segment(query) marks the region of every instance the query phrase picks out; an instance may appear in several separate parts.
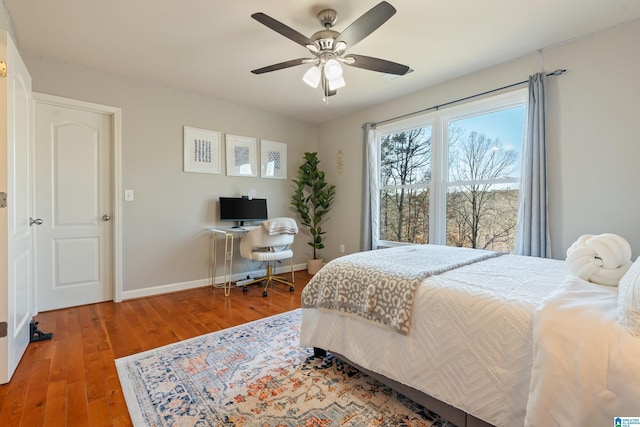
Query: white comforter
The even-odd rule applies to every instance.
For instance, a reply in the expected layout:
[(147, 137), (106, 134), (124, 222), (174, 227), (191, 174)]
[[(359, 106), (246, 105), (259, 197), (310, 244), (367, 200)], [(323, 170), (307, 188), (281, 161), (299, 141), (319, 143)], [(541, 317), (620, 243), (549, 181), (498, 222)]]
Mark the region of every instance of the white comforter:
[(534, 315), (534, 364), (532, 373), (531, 390), (526, 419), (526, 426), (612, 426), (614, 417), (640, 417), (640, 339), (633, 337), (616, 322), (617, 312), (617, 288), (597, 285), (577, 278), (571, 278), (548, 299)]
[(533, 312), (568, 277), (565, 262), (528, 257), (505, 255), (453, 270), (424, 280), (418, 290), (414, 304), (411, 333), (405, 336), (347, 316), (338, 315), (313, 308), (304, 309), (300, 344), (338, 352), (366, 369), (374, 371), (421, 391), (497, 426), (522, 426), (524, 422), (533, 357), (532, 344)]

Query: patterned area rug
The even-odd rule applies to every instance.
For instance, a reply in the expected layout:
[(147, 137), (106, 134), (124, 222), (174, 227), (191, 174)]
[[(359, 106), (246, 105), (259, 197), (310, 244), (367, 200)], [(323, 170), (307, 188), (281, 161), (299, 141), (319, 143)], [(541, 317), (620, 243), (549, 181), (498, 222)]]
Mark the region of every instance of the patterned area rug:
[(285, 427), (374, 426), (404, 427), (451, 426), (434, 414), (331, 355), (324, 358), (314, 358), (312, 349), (300, 347), (298, 342), (301, 319), (301, 309), (184, 341), (116, 360), (118, 372), (132, 420), (135, 426), (232, 426), (236, 427), (263, 426)]

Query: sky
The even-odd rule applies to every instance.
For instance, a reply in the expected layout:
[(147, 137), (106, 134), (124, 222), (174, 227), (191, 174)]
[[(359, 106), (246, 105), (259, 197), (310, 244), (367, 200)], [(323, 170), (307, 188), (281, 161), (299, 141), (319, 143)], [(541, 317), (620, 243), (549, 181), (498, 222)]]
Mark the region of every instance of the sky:
[[(484, 134), (488, 139), (500, 141), (499, 147), (505, 150), (514, 150), (518, 155), (519, 160), (521, 157), (525, 117), (525, 106), (521, 106), (458, 120), (451, 122), (463, 127), (466, 135), (474, 130), (479, 134)], [(520, 163), (518, 162), (516, 167), (511, 171), (510, 176), (517, 177), (520, 175)]]
[(488, 114), (457, 120), (456, 123), (464, 127), (467, 132), (474, 131), (483, 134), (488, 138), (493, 139), (499, 139), (505, 149), (513, 149), (520, 155), (523, 139), (524, 119), (525, 107), (521, 106)]

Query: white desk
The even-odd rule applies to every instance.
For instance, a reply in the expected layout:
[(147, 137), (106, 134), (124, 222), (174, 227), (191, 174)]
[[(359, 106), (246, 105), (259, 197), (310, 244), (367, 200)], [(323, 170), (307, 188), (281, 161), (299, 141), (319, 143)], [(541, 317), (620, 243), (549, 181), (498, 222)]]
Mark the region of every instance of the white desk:
[(233, 262), (234, 244), (235, 236), (245, 233), (258, 226), (228, 227), (215, 226), (207, 228), (211, 234), (210, 239), (211, 285), (215, 287), (215, 282), (217, 266), (217, 260), (216, 241), (219, 236), (224, 237), (225, 241), (224, 256), (224, 276), (223, 287), (225, 291), (225, 296), (229, 295), (232, 284), (231, 282)]

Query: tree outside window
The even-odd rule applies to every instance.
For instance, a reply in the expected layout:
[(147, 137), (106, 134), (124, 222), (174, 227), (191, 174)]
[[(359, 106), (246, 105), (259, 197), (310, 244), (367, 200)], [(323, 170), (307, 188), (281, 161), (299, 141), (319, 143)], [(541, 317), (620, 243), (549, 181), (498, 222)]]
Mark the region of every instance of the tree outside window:
[(381, 142), (381, 159), (380, 166), (381, 180), (380, 209), (381, 239), (399, 242), (422, 243), (428, 243), (429, 225), (429, 188), (431, 181), (431, 127), (422, 127), (383, 136)]
[[(478, 114), (473, 114), (473, 108), (463, 111), (464, 116), (443, 116), (432, 125), (402, 130), (380, 136), (380, 240), (401, 243), (437, 243), (455, 246), (513, 252), (518, 205), (521, 145), (524, 132), (525, 98), (524, 94), (512, 98), (490, 110), (484, 104)], [(442, 165), (442, 172), (434, 173), (434, 165)], [(447, 129), (443, 133), (437, 129)]]

